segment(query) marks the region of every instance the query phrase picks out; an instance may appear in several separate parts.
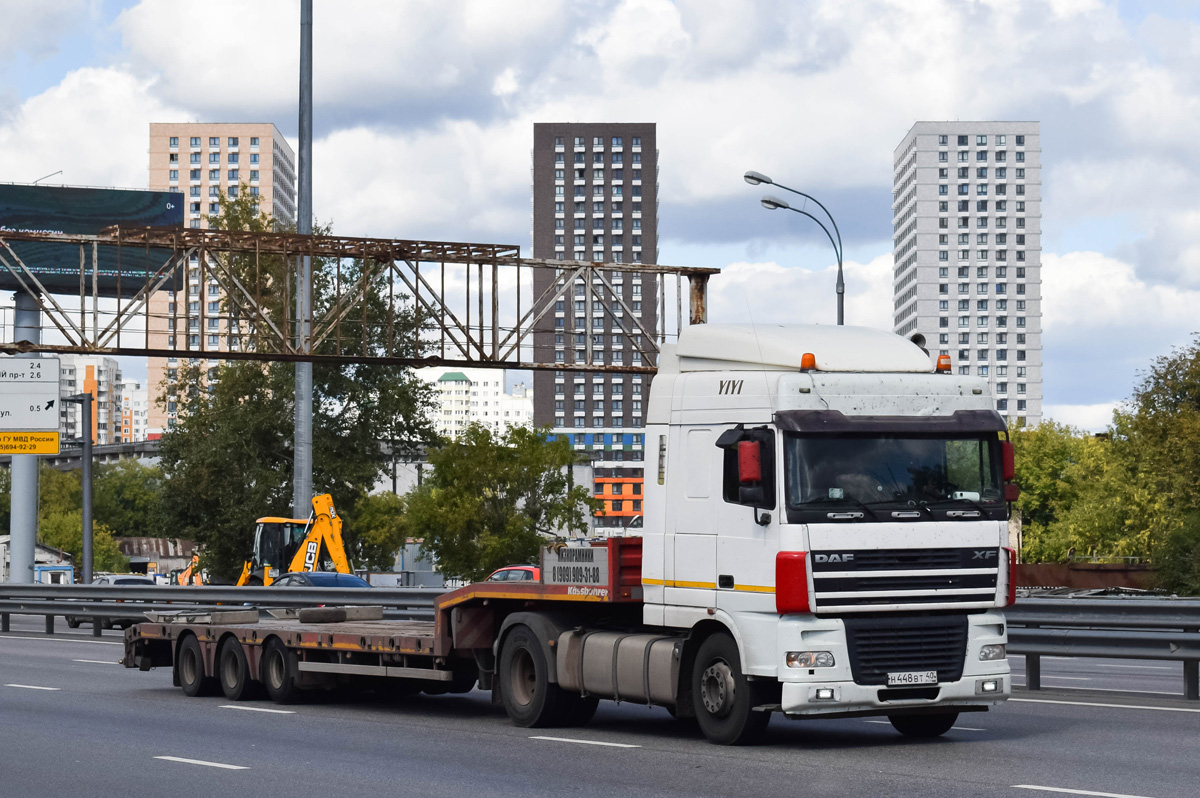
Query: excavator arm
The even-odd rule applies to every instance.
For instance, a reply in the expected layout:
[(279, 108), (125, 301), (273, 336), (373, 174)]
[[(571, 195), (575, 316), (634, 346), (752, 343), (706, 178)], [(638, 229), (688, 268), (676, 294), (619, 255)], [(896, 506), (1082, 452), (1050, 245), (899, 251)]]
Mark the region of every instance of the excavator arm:
[(333, 505), (332, 497), (327, 493), (313, 497), (313, 517), (308, 527), (307, 535), (299, 547), (289, 566), (289, 572), (318, 570), (322, 561), (322, 546), (326, 555), (333, 564), (336, 572), (348, 574), (352, 572), (345, 550), (342, 535), (342, 522)]

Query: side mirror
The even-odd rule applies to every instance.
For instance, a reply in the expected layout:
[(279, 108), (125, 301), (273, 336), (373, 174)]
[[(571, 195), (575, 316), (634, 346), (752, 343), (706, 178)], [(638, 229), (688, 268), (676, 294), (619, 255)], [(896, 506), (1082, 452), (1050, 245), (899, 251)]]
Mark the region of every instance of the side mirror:
[(1009, 441), (1002, 441), (1001, 445), (1003, 465), (1003, 481), (1008, 482), (1015, 478), (1015, 452), (1013, 444)]
[(739, 482), (743, 485), (761, 482), (762, 478), (761, 455), (761, 442), (757, 440), (742, 440), (737, 443), (738, 469)]
[(1010, 503), (1018, 500), (1020, 493), (1020, 487), (1015, 483), (1007, 483), (1005, 486), (1005, 501)]

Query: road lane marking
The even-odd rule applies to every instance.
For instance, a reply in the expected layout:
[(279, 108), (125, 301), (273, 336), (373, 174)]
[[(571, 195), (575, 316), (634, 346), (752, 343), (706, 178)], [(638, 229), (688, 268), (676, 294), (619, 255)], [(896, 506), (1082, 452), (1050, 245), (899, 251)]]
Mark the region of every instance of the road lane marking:
[(123, 641), (107, 641), (81, 637), (43, 637), (29, 636), (7, 635), (0, 635), (0, 639), (34, 640), (41, 641), (75, 643), (83, 643), (124, 646)]
[(38, 686), (11, 683), (5, 685), (6, 687), (35, 690), (48, 691), (59, 691), (63, 688)]
[(232, 705), (219, 705), (219, 708), (223, 708), (244, 711), (248, 711), (278, 714), (296, 714), (295, 711), (250, 706)]
[(211, 767), (223, 769), (238, 770), (249, 769), (248, 767), (193, 759), (168, 756), (156, 756), (155, 759), (173, 762)]
[(1077, 706), (1083, 706), (1161, 711), (1192, 713), (1200, 713), (1200, 709), (1169, 707), (1159, 707), (1139, 705), (1131, 705), (1091, 702), (1086, 702), (1040, 699), (1018, 698), (1008, 698), (1009, 702), (1053, 704)]
[[(1127, 689), (1115, 688), (1081, 687), (1064, 686), (1060, 686), (1052, 689), (1059, 690), (1083, 690), (1093, 692), (1114, 692), (1150, 695), (1177, 696), (1182, 696), (1185, 694), (1178, 692)], [(1012, 682), (1014, 687), (1028, 687), (1025, 683)]]
[(1052, 787), (1035, 785), (1012, 785), (1012, 788), (1061, 793), (1089, 796), (1097, 796), (1101, 798), (1149, 798), (1146, 796), (1141, 796), (1084, 790)]
[(528, 739), (536, 740), (565, 742), (570, 743), (610, 747), (623, 748), (640, 748), (640, 745), (627, 744), (589, 740), (546, 736), (532, 736)]
[(105, 661), (85, 659), (73, 659), (72, 662), (94, 664), (117, 665), (121, 663), (114, 661)]

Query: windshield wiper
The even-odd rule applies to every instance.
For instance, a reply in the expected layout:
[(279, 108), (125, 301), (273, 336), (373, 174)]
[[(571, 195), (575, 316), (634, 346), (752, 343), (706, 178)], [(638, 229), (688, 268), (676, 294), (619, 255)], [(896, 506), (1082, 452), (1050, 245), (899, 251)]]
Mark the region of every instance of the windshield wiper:
[(977, 500), (965, 497), (948, 497), (943, 499), (931, 502), (923, 503), (927, 506), (941, 506), (950, 504), (964, 503), (976, 509), (973, 514), (968, 515), (962, 511), (948, 511), (947, 515), (951, 517), (981, 517), (987, 512), (987, 508)]
[(801, 506), (817, 504), (824, 504), (841, 503), (848, 504), (864, 511), (868, 514), (875, 520), (879, 520), (878, 515), (869, 505), (851, 497), (836, 498), (830, 497), (816, 497), (806, 502), (803, 502)]

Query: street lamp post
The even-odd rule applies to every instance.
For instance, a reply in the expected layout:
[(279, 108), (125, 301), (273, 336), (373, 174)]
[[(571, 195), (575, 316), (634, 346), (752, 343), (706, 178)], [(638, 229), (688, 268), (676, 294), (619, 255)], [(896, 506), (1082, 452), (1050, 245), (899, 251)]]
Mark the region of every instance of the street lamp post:
[(93, 394), (89, 393), (82, 393), (61, 398), (63, 402), (81, 404), (82, 412), (81, 424), (82, 430), (82, 446), (81, 457), (82, 473), (81, 477), (82, 489), (82, 554), (81, 575), (83, 584), (89, 584), (92, 579), (93, 564), (92, 473), (92, 436), (91, 427)]
[(834, 231), (832, 235), (822, 220), (803, 209), (794, 207), (783, 199), (770, 195), (764, 196), (761, 201), (762, 206), (770, 210), (785, 209), (793, 211), (812, 219), (826, 234), (833, 246), (837, 260), (837, 278), (836, 283), (837, 305), (837, 325), (844, 325), (844, 298), (845, 290), (843, 272), (843, 248), (840, 232), (832, 215), (820, 201), (808, 194), (773, 181), (770, 177), (755, 171), (747, 171), (744, 175), (744, 180), (751, 185), (767, 184), (775, 186), (812, 201), (823, 211)]

